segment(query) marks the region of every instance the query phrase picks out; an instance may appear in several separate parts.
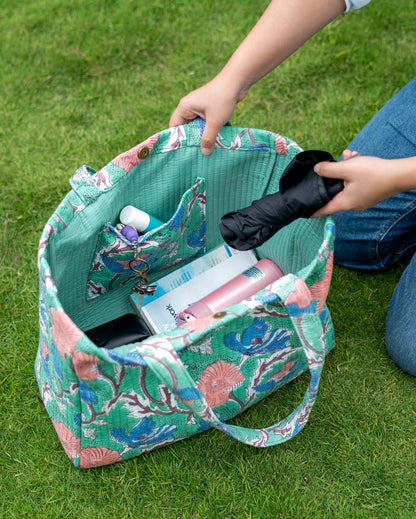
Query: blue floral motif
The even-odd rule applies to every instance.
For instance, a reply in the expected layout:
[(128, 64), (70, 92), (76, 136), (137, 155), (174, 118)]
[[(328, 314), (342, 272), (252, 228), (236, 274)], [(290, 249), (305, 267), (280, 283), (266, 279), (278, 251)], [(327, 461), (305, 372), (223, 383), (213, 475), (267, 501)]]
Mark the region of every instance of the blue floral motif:
[(277, 299), (277, 295), (273, 293), (265, 293), (267, 294), (255, 296), (255, 299), (263, 304), (266, 304), (274, 301)]
[(81, 400), (82, 399), (85, 403), (90, 404), (95, 404), (99, 401), (98, 400), (96, 393), (82, 381), (80, 381), (79, 386)]
[(45, 371), (49, 384), (53, 383), (52, 382), (52, 381), (48, 365), (49, 356), (47, 356), (46, 360), (45, 358), (42, 354), (41, 357), (42, 366)]
[(213, 427), (212, 426), (208, 421), (202, 420), (201, 421), (198, 428), (198, 433), (201, 432), (203, 432)]
[(164, 425), (158, 428), (155, 428), (155, 422), (151, 419), (144, 417), (127, 435), (124, 429), (115, 429), (110, 432), (112, 438), (116, 441), (124, 444), (131, 448), (135, 448), (146, 445), (150, 445), (166, 441), (172, 438), (176, 430), (176, 426), (172, 425)]
[(225, 336), (225, 345), (232, 350), (236, 351), (244, 355), (250, 356), (255, 355), (270, 354), (289, 346), (289, 341), (293, 332), (283, 329), (271, 330), (271, 325), (259, 318), (255, 318), (252, 323), (242, 334), (234, 332), (230, 333)]
[(48, 364), (49, 362), (50, 357), (49, 353), (45, 355), (43, 354), (42, 345), (42, 341), (40, 337), (39, 341), (39, 345), (40, 359), (47, 378), (50, 386), (52, 385), (52, 380)]
[(205, 220), (204, 220), (197, 232), (195, 231), (191, 232), (187, 240), (187, 244), (192, 248), (201, 248), (205, 245), (206, 239), (206, 230), (207, 224)]
[(331, 318), (328, 308), (325, 305), (319, 315), (321, 322), (323, 326), (328, 325), (330, 328)]
[(203, 396), (199, 389), (195, 387), (196, 388), (190, 387), (186, 387), (188, 388), (177, 389), (172, 392), (182, 400), (190, 401), (193, 400), (201, 399)]
[(312, 398), (316, 398), (318, 391), (319, 383), (320, 379), (320, 375), (317, 371), (313, 371), (311, 375), (311, 379), (308, 390), (309, 388), (310, 397)]
[(201, 136), (202, 136), (203, 133), (205, 129), (206, 123), (206, 121), (200, 117), (197, 117), (194, 121), (195, 125), (197, 128)]
[(311, 375), (311, 385), (316, 386), (319, 384), (320, 378), (320, 373), (316, 371), (313, 371)]
[(123, 262), (118, 261), (114, 261), (106, 255), (102, 254), (100, 256), (103, 263), (108, 270), (117, 274), (120, 273), (124, 273), (129, 271), (128, 265), (125, 268)]
[(296, 303), (294, 303), (286, 305), (286, 308), (290, 316), (295, 317), (299, 317), (305, 314), (305, 313), (312, 314), (316, 313), (316, 303), (312, 300), (307, 307), (301, 307)]
[(270, 147), (265, 144), (260, 144), (262, 143), (254, 145), (251, 147), (250, 147), (248, 151), (270, 151)]
[[(203, 432), (213, 427), (212, 424), (202, 419), (201, 419), (199, 424), (198, 431), (199, 432)], [(227, 425), (224, 418), (220, 416), (220, 414), (219, 413), (214, 411), (214, 413), (216, 417), (221, 423), (222, 424), (224, 429), (228, 426)]]
[(107, 350), (109, 357), (114, 360), (121, 365), (130, 366), (135, 366), (139, 365), (142, 366), (146, 366), (147, 364), (139, 353), (128, 353), (124, 354), (118, 353), (112, 350)]
[(267, 392), (272, 390), (278, 385), (284, 385), (293, 375), (295, 369), (299, 372), (303, 371), (305, 367), (306, 363), (299, 364), (299, 360), (297, 360), (290, 370), (286, 375), (281, 378), (277, 379), (272, 378), (265, 382), (252, 387), (256, 392)]
[[(273, 379), (264, 383), (253, 386), (253, 388), (256, 392), (260, 393), (261, 392), (266, 392), (270, 391), (275, 388), (280, 381), (274, 380)], [(288, 375), (280, 379), (283, 381), (288, 378)]]
[(41, 325), (42, 325), (46, 328), (48, 321), (48, 317), (47, 308), (45, 302), (44, 303), (43, 292), (40, 284), (40, 289), (39, 310), (39, 316)]
[(170, 230), (174, 231), (178, 230), (183, 220), (184, 214), (185, 214), (185, 210), (183, 206), (180, 206), (172, 217), (170, 223)]
[(303, 428), (304, 427), (304, 423), (300, 423), (299, 419), (297, 419), (293, 430), (291, 433), (291, 437), (293, 437), (297, 435)]

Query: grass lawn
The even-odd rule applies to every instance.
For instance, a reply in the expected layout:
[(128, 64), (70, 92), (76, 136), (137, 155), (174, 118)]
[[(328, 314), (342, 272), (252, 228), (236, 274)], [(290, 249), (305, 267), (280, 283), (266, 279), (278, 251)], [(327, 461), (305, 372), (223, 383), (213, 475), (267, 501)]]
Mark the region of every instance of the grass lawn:
[[(333, 518), (416, 518), (416, 380), (400, 371), (389, 358), (384, 348), (384, 319), (388, 302), (406, 262), (378, 276), (336, 268), (328, 303), (335, 323), (337, 346), (328, 356), (317, 403), (305, 430), (285, 445), (257, 451), (213, 430), (126, 462), (90, 471), (79, 471), (70, 464), (40, 401), (33, 366), (38, 344), (36, 249), (42, 228), (70, 187), (67, 180), (82, 163), (99, 169), (115, 156), (167, 126), (170, 115), (182, 95), (206, 82), (218, 71), (258, 17), (268, 2), (204, 0), (97, 1), (65, 0), (1, 0), (0, 5), (0, 137), (1, 232), (0, 267), (1, 320), (0, 383), (0, 518), (236, 518), (240, 519)], [(306, 148), (326, 149), (336, 156), (380, 107), (415, 75), (416, 1), (374, 0), (366, 8), (341, 16), (275, 71), (258, 83), (234, 112), (233, 125), (265, 128), (287, 135)], [(306, 374), (233, 421), (253, 428), (270, 424), (297, 404), (309, 380)]]

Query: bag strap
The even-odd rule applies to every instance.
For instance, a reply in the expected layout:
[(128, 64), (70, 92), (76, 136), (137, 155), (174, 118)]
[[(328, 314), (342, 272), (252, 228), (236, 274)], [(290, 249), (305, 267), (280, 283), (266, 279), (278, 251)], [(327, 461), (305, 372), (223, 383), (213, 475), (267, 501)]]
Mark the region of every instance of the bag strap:
[(311, 379), (302, 401), (288, 417), (267, 428), (254, 429), (228, 424), (220, 420), (206, 400), (182, 362), (177, 352), (166, 338), (155, 337), (140, 344), (137, 349), (147, 365), (161, 382), (165, 384), (180, 401), (207, 423), (240, 441), (246, 444), (261, 447), (276, 445), (287, 441), (303, 429), (309, 417), (311, 410), (316, 399), (325, 356), (323, 328), (309, 289), (304, 281), (300, 278), (290, 274), (271, 285), (272, 292), (281, 299), (290, 317), (294, 331), (303, 347), (308, 363)]

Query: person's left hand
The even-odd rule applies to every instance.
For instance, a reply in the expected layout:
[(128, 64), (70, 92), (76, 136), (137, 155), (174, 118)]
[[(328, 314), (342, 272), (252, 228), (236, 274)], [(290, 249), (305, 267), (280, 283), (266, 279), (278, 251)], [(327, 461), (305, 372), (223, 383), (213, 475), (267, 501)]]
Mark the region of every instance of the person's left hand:
[(243, 99), (248, 90), (239, 86), (238, 82), (231, 79), (223, 72), (209, 82), (201, 87), (182, 98), (177, 107), (171, 116), (169, 123), (170, 127), (187, 123), (199, 116), (205, 119), (206, 123), (201, 140), (201, 150), (203, 154), (208, 155), (214, 150), (217, 136), (220, 130), (230, 118), (234, 110), (237, 103)]
[(313, 217), (323, 216), (346, 210), (362, 211), (377, 204), (381, 201), (401, 192), (397, 185), (397, 172), (389, 166), (392, 161), (371, 156), (363, 156), (346, 149), (343, 154), (343, 160), (339, 162), (322, 162), (315, 165), (314, 171), (324, 177), (342, 179), (344, 183), (344, 189), (339, 193), (323, 207), (314, 213)]

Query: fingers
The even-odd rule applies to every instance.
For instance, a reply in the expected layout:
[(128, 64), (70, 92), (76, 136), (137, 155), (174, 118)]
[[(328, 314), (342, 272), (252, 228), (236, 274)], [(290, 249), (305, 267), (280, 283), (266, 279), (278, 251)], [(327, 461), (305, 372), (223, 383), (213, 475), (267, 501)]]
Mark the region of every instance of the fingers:
[(204, 155), (208, 155), (211, 154), (215, 146), (217, 136), (223, 126), (228, 121), (218, 120), (212, 120), (212, 117), (208, 117), (205, 113), (199, 113), (196, 111), (191, 111), (182, 109), (180, 103), (179, 105), (172, 115), (169, 122), (169, 127), (177, 126), (179, 125), (188, 123), (198, 117), (206, 118), (206, 125), (201, 140), (201, 150)]
[(343, 160), (349, 160), (347, 159), (351, 158), (357, 154), (357, 152), (356, 151), (352, 151), (348, 149), (345, 149), (342, 154)]
[[(205, 155), (211, 154), (215, 146), (217, 136), (222, 127), (224, 123), (222, 121), (218, 123), (214, 123), (210, 121), (206, 121), (206, 125), (201, 139), (201, 152)], [(180, 109), (179, 106), (172, 115), (169, 122), (169, 127), (176, 126), (188, 123), (193, 120), (199, 116), (199, 114), (195, 113), (185, 115)]]
[(187, 122), (184, 117), (180, 114), (178, 109), (176, 109), (172, 115), (169, 121), (169, 127), (180, 126), (178, 125), (184, 124)]
[(322, 162), (315, 165), (314, 170), (318, 175), (329, 178), (337, 178), (345, 180), (349, 177), (349, 174), (351, 170), (349, 160), (356, 157), (361, 155), (359, 152), (346, 149), (343, 153), (343, 160), (336, 162)]
[(223, 126), (230, 118), (233, 112), (237, 102), (241, 97), (241, 92), (236, 93), (234, 85), (218, 76), (213, 80), (183, 97), (171, 117), (169, 123), (170, 127), (188, 123), (199, 116), (207, 122), (201, 139), (201, 150), (203, 154), (208, 155), (213, 151), (216, 142), (217, 136)]
[(215, 146), (217, 136), (223, 125), (222, 123), (218, 124), (211, 123), (207, 121), (206, 126), (201, 139), (201, 150), (204, 155), (209, 155), (213, 150)]
[(169, 127), (177, 126), (188, 123), (193, 120), (199, 115), (197, 112), (190, 109), (186, 106), (183, 99), (182, 99), (173, 113), (169, 121)]

